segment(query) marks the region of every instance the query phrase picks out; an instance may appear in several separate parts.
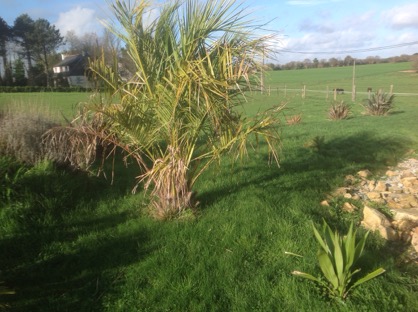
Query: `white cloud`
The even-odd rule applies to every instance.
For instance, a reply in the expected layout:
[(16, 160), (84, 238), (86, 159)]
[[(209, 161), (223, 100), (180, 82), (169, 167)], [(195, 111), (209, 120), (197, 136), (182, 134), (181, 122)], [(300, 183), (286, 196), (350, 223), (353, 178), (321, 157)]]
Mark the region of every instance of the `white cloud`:
[(410, 4), (398, 7), (395, 7), (390, 10), (383, 12), (382, 16), (384, 20), (388, 20), (391, 27), (400, 29), (401, 28), (405, 28), (409, 27), (418, 28), (418, 3)]
[(64, 13), (60, 13), (57, 22), (55, 23), (56, 27), (60, 30), (61, 34), (65, 35), (68, 31), (72, 30), (78, 35), (82, 35), (86, 33), (95, 32), (99, 32), (100, 24), (97, 18), (94, 10), (87, 8), (83, 8), (78, 6)]

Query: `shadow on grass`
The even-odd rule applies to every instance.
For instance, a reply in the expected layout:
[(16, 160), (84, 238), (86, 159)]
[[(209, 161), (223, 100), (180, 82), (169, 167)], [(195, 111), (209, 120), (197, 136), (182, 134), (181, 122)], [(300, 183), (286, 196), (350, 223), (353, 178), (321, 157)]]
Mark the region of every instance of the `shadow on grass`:
[(6, 235), (0, 238), (0, 249), (2, 253), (0, 260), (0, 267), (7, 285), (16, 291), (15, 295), (0, 298), (2, 302), (7, 301), (14, 311), (101, 311), (101, 297), (113, 284), (123, 277), (124, 267), (139, 261), (150, 252), (148, 230), (129, 224), (134, 212), (128, 207), (121, 207), (126, 190), (120, 186), (111, 187), (99, 179), (90, 177), (77, 173), (64, 173), (57, 171), (50, 171), (31, 176), (24, 181), (24, 194), (9, 206), (4, 208), (2, 218), (9, 218), (12, 225)]
[(300, 192), (307, 193), (312, 191), (322, 198), (335, 187), (342, 186), (335, 183), (342, 183), (346, 174), (354, 174), (360, 170), (367, 169), (378, 176), (388, 166), (396, 164), (409, 151), (412, 142), (406, 138), (395, 137), (391, 138), (387, 137), (381, 138), (366, 132), (362, 132), (355, 135), (339, 138), (324, 142), (314, 149), (302, 147), (289, 151), (284, 151), (286, 158), (281, 162), (279, 170), (273, 166), (269, 168), (264, 164), (269, 161), (266, 157), (258, 162), (251, 160), (247, 166), (240, 166), (229, 173), (231, 178), (225, 180), (221, 188), (213, 188), (206, 192), (197, 195), (203, 209), (224, 197), (242, 190), (249, 186), (258, 185), (263, 187), (265, 191), (275, 193), (279, 196), (284, 196), (288, 193)]

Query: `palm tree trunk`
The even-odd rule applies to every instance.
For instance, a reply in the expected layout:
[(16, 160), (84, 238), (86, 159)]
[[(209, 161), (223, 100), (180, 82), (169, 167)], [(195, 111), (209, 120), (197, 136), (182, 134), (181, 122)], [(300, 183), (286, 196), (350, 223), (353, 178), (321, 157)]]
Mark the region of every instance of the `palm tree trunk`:
[(152, 204), (154, 206), (156, 216), (163, 219), (175, 216), (189, 208), (193, 208), (196, 204), (192, 198), (192, 194), (191, 187), (188, 175), (188, 167), (184, 160), (181, 156), (178, 149), (169, 146), (167, 150), (169, 154), (155, 162), (153, 168), (147, 178), (146, 189), (152, 184), (153, 186), (152, 196), (154, 197)]

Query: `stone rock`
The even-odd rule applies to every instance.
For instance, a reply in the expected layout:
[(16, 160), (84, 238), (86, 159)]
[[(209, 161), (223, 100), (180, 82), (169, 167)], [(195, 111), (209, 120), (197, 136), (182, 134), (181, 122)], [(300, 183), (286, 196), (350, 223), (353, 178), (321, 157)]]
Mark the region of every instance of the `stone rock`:
[(408, 209), (397, 209), (391, 210), (392, 215), (393, 213), (393, 218), (395, 221), (404, 220), (409, 220), (415, 222), (417, 222), (416, 223), (418, 227), (418, 208), (412, 208)]
[(387, 184), (383, 181), (378, 181), (375, 186), (374, 191), (381, 192), (386, 192), (387, 190)]
[[(385, 175), (379, 179), (370, 179), (372, 173), (368, 170), (359, 171), (355, 176), (350, 175), (346, 176), (344, 183), (345, 187), (337, 189), (333, 196), (338, 196), (357, 200), (366, 205), (363, 212), (364, 218), (362, 225), (370, 230), (379, 232), (381, 236), (389, 240), (401, 239), (405, 242), (411, 242), (415, 249), (418, 256), (418, 159), (410, 159), (399, 162), (396, 167), (389, 167)], [(378, 211), (367, 206), (368, 202), (378, 203), (385, 207), (389, 208), (393, 217), (388, 218)], [(358, 208), (346, 201), (342, 208), (345, 211), (353, 212)], [(328, 201), (323, 201), (320, 205), (329, 206)]]
[(404, 187), (410, 187), (414, 185), (418, 180), (416, 177), (406, 177), (401, 179), (401, 183), (402, 183)]
[(366, 178), (370, 176), (371, 174), (372, 173), (368, 170), (362, 170), (358, 172), (357, 171), (357, 175), (362, 178)]
[(349, 188), (345, 187), (339, 187), (341, 188), (337, 188), (332, 194), (332, 196), (336, 197), (339, 196), (344, 196), (349, 190)]
[(355, 184), (357, 179), (352, 175), (347, 175), (345, 178), (344, 183), (345, 181), (345, 185), (350, 186), (348, 185), (353, 185)]
[(347, 212), (351, 213), (358, 209), (356, 206), (348, 202), (345, 202), (343, 205), (342, 210)]
[(401, 174), (401, 178), (414, 177), (415, 177), (414, 173), (410, 170), (404, 170)]
[(375, 209), (365, 206), (363, 210), (363, 221), (361, 222), (362, 226), (369, 230), (374, 231), (378, 231), (381, 236), (387, 240), (392, 241), (399, 239), (397, 233), (391, 225), (391, 223), (385, 215)]
[(407, 208), (418, 207), (418, 203), (417, 198), (413, 195), (409, 194), (405, 194), (405, 196), (399, 197), (399, 204), (403, 207)]
[(418, 251), (418, 227), (414, 228), (411, 232), (411, 244), (417, 253)]
[(368, 181), (368, 186), (367, 186), (370, 191), (374, 191), (375, 190), (376, 182), (377, 181)]
[(390, 177), (397, 176), (399, 173), (395, 171), (389, 170), (385, 172), (386, 176)]
[(378, 192), (367, 192), (366, 195), (370, 200), (374, 200), (379, 199), (381, 198), (381, 194)]
[(321, 206), (325, 206), (329, 207), (330, 206), (327, 200), (323, 200), (320, 204)]

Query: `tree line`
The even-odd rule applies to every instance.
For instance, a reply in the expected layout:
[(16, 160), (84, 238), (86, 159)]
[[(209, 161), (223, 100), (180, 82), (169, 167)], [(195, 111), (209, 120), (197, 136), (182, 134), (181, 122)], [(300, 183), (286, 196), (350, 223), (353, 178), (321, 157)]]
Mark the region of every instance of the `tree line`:
[(387, 63), (409, 62), (413, 62), (413, 68), (418, 70), (418, 52), (412, 55), (408, 55), (404, 54), (399, 56), (394, 56), (386, 58), (382, 58), (378, 56), (369, 56), (363, 59), (354, 58), (348, 55), (343, 59), (334, 57), (327, 59), (321, 59), (315, 58), (312, 60), (307, 58), (302, 61), (293, 61), (283, 64), (283, 65), (271, 63), (266, 64), (267, 70), (292, 70), (297, 69), (320, 68), (335, 67), (352, 66), (355, 59), (356, 65)]
[(13, 25), (8, 25), (4, 19), (0, 16), (0, 57), (2, 60), (0, 63), (0, 86), (40, 86), (51, 87), (53, 84), (53, 72), (52, 67), (61, 60), (61, 55), (58, 51), (67, 54), (76, 54), (85, 53), (91, 56), (98, 55), (102, 53), (106, 54), (106, 59), (110, 59), (113, 54), (119, 54), (123, 60), (124, 51), (120, 47), (118, 42), (110, 32), (106, 31), (101, 37), (95, 33), (89, 33), (79, 36), (73, 31), (69, 31), (64, 37), (56, 27), (45, 19), (41, 18), (34, 20), (27, 14), (22, 14), (15, 19)]
[[(62, 53), (75, 54), (85, 53), (91, 57), (95, 57), (103, 54), (105, 60), (112, 60), (114, 55), (118, 55), (120, 74), (124, 76), (130, 76), (129, 69), (134, 67), (129, 60), (125, 48), (120, 46), (120, 41), (106, 29), (101, 37), (95, 33), (89, 33), (79, 36), (73, 31), (68, 31), (64, 38), (58, 29), (48, 21), (42, 18), (34, 20), (27, 14), (22, 14), (15, 19), (13, 25), (8, 25), (4, 19), (0, 16), (0, 59), (0, 86), (34, 86), (49, 87), (53, 85), (53, 75), (52, 66), (61, 60), (61, 54), (57, 52), (60, 48)], [(302, 61), (292, 61), (282, 65), (268, 62), (265, 67), (269, 70), (284, 70), (331, 67), (352, 66), (354, 61), (353, 57), (348, 55), (343, 59), (333, 57), (329, 59), (308, 58)], [(414, 69), (418, 70), (418, 53), (411, 55), (405, 55), (383, 58), (376, 56), (369, 56), (364, 59), (355, 59), (356, 65), (395, 62), (406, 62), (411, 61)]]

